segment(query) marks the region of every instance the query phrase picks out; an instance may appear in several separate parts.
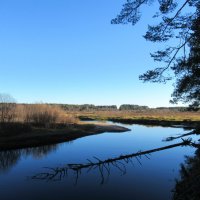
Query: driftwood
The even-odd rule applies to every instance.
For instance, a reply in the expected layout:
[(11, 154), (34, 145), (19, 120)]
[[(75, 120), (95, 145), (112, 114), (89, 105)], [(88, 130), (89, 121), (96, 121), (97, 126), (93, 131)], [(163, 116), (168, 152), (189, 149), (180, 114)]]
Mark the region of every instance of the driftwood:
[(131, 163), (133, 164), (132, 158), (136, 158), (137, 162), (141, 165), (141, 157), (145, 155), (145, 158), (150, 159), (149, 156), (152, 153), (165, 150), (168, 149), (174, 148), (180, 146), (189, 146), (198, 147), (198, 145), (194, 143), (193, 143), (191, 139), (182, 139), (183, 141), (179, 143), (174, 144), (158, 148), (144, 151), (139, 151), (135, 153), (126, 155), (122, 155), (118, 157), (106, 159), (107, 160), (102, 160), (96, 157), (93, 157), (94, 161), (88, 160), (87, 158), (88, 162), (84, 164), (67, 164), (66, 166), (62, 167), (52, 168), (46, 167), (45, 169), (49, 170), (48, 171), (43, 173), (39, 173), (31, 177), (32, 179), (41, 180), (45, 180), (49, 181), (51, 180), (55, 181), (60, 180), (67, 175), (68, 171), (69, 170), (74, 171), (76, 176), (75, 180), (75, 184), (77, 183), (79, 175), (80, 174), (82, 169), (88, 169), (88, 172), (93, 169), (99, 169), (99, 170), (101, 177), (101, 183), (102, 185), (105, 181), (105, 173), (107, 174), (107, 178), (110, 174), (110, 167), (111, 165), (117, 168), (122, 174), (126, 174), (126, 168), (125, 164), (127, 163)]
[(173, 141), (173, 140), (182, 138), (188, 136), (193, 135), (197, 134), (196, 135), (200, 134), (199, 132), (196, 131), (198, 130), (193, 130), (189, 132), (184, 134), (180, 134), (179, 136), (172, 136), (168, 137), (165, 139), (163, 139), (163, 141), (168, 142), (169, 141)]

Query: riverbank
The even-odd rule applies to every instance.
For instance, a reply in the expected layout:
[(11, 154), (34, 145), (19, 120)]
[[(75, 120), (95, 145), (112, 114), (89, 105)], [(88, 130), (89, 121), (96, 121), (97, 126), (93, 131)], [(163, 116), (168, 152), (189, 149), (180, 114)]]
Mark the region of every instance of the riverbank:
[[(0, 150), (4, 150), (21, 148), (41, 146), (43, 145), (54, 144), (62, 142), (69, 141), (82, 137), (101, 133), (106, 132), (124, 132), (129, 130), (129, 129), (119, 126), (112, 124), (107, 124), (102, 121), (109, 121), (126, 124), (136, 124), (152, 126), (174, 127), (192, 129), (200, 127), (200, 112), (174, 112), (166, 110), (159, 111), (155, 110), (143, 111), (119, 111), (113, 112), (109, 111), (87, 112), (82, 111), (80, 112), (67, 112), (64, 117), (69, 118), (69, 116), (73, 116), (74, 122), (69, 123), (54, 123), (50, 125), (46, 126), (45, 123), (22, 123), (7, 123), (6, 127), (4, 127), (5, 132), (0, 132)], [(94, 120), (101, 121), (103, 123), (99, 123)], [(95, 121), (92, 123), (86, 122), (88, 121)], [(80, 119), (81, 121), (77, 120)]]
[(76, 113), (76, 116), (81, 120), (86, 121), (91, 120), (105, 121), (109, 121), (126, 124), (136, 124), (152, 126), (174, 127), (191, 128), (195, 128), (199, 126), (200, 126), (200, 112), (182, 112), (162, 111), (157, 111), (151, 110), (153, 111), (141, 111), (123, 112), (117, 111), (119, 112), (82, 112)]
[(111, 125), (104, 123), (91, 123), (93, 124), (85, 123), (80, 123), (78, 124), (74, 124), (61, 128), (41, 128), (33, 127), (31, 130), (15, 134), (0, 134), (0, 151), (5, 150), (16, 149), (30, 147), (34, 147), (46, 145), (55, 144), (63, 142), (70, 141), (83, 137), (102, 133), (107, 132), (125, 132), (130, 130), (124, 127), (115, 125)]

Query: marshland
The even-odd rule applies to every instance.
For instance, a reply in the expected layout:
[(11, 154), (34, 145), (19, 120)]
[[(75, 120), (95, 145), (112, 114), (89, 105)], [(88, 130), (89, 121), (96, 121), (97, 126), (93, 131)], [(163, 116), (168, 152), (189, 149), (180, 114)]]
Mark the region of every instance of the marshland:
[(100, 200), (104, 199), (117, 200), (200, 200), (200, 57), (200, 0), (95, 0), (58, 0), (36, 0), (32, 1), (22, 0), (0, 1), (0, 154), (0, 199), (5, 200), (58, 200), (83, 200)]
[[(1, 114), (0, 117), (1, 121), (0, 126), (1, 133), (0, 138), (0, 148), (1, 194), (3, 198), (13, 199), (16, 197), (22, 199), (29, 199), (42, 198), (55, 199), (56, 195), (60, 199), (70, 198), (73, 199), (80, 199), (83, 195), (88, 198), (102, 199), (105, 195), (117, 199), (122, 199), (125, 195), (127, 199), (132, 199), (133, 194), (136, 198), (146, 199), (148, 198), (161, 199), (171, 199), (181, 195), (186, 186), (185, 177), (179, 173), (189, 173), (187, 164), (184, 164), (186, 155), (192, 158), (196, 150), (198, 151), (199, 129), (200, 116), (198, 110), (192, 112), (188, 107), (166, 108), (151, 108), (135, 105), (129, 105), (129, 109), (123, 109), (124, 105), (117, 108), (117, 106), (96, 106), (87, 104), (83, 105), (51, 104), (40, 103), (30, 104), (19, 104), (9, 95), (1, 94), (2, 101), (0, 105)], [(10, 186), (14, 188), (12, 193), (9, 193)], [(67, 193), (61, 187), (68, 187)], [(112, 187), (119, 189), (113, 193)], [(193, 180), (196, 175), (192, 172)], [(145, 188), (145, 194), (141, 191)], [(13, 183), (13, 176), (16, 178)], [(196, 187), (192, 185), (191, 188)]]
[(0, 115), (0, 130), (1, 134), (0, 139), (0, 149), (3, 150), (52, 144), (62, 142), (73, 140), (84, 136), (107, 132), (122, 132), (129, 131), (129, 129), (122, 126), (113, 125), (105, 123), (106, 121), (117, 122), (125, 124), (135, 124), (170, 127), (177, 126), (190, 129), (198, 127), (200, 119), (199, 111), (189, 111), (188, 107), (182, 108), (149, 108), (144, 106), (132, 105), (121, 105), (118, 110), (116, 106), (106, 106), (82, 105), (50, 104), (41, 103), (29, 104), (16, 104), (14, 98), (9, 95), (1, 94), (0, 96), (1, 100), (0, 107), (1, 114)]

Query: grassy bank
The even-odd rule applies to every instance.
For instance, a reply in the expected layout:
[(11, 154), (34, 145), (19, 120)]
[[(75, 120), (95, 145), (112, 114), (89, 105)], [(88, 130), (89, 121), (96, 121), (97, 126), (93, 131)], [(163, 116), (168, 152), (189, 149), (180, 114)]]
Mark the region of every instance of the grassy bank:
[(109, 112), (105, 111), (93, 112), (82, 112), (72, 113), (75, 115), (80, 119), (83, 120), (106, 120), (110, 121), (123, 123), (128, 124), (137, 124), (150, 125), (169, 126), (182, 125), (180, 126), (194, 127), (199, 126), (200, 122), (200, 112), (183, 112), (177, 111), (161, 110), (149, 109), (151, 110), (130, 111), (117, 111)]
[(106, 132), (123, 132), (129, 129), (113, 125), (101, 124), (90, 124), (82, 123), (76, 118), (74, 114), (68, 113), (59, 106), (55, 105), (43, 104), (19, 104), (7, 102), (0, 103), (0, 150), (14, 149), (19, 148), (31, 147), (58, 143), (73, 140), (82, 137), (95, 134)]
[[(74, 140), (78, 138), (79, 138), (91, 135), (98, 134), (105, 132), (122, 132), (129, 131), (129, 129), (120, 126), (104, 124), (96, 124), (81, 123), (77, 124), (70, 125), (62, 124), (57, 124), (57, 128), (48, 128), (32, 127), (31, 130), (25, 129), (28, 131), (19, 131), (14, 133), (12, 132), (8, 133), (0, 134), (0, 150), (16, 149), (20, 148), (33, 147), (52, 144)], [(21, 125), (17, 124), (11, 126), (15, 127), (13, 126), (21, 127)]]

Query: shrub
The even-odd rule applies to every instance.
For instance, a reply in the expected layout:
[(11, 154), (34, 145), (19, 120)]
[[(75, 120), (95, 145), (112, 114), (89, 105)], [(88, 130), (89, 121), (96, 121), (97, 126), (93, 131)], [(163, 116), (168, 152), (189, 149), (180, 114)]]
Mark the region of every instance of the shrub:
[(58, 122), (62, 114), (63, 116), (63, 112), (60, 107), (44, 104), (33, 104), (31, 105), (26, 105), (24, 108), (25, 112), (24, 113), (24, 122), (28, 123), (32, 123), (38, 126), (44, 126), (46, 127), (50, 125), (51, 124)]
[(1, 125), (3, 123), (11, 122), (14, 121), (16, 114), (16, 102), (14, 98), (7, 94), (0, 94), (0, 121)]

